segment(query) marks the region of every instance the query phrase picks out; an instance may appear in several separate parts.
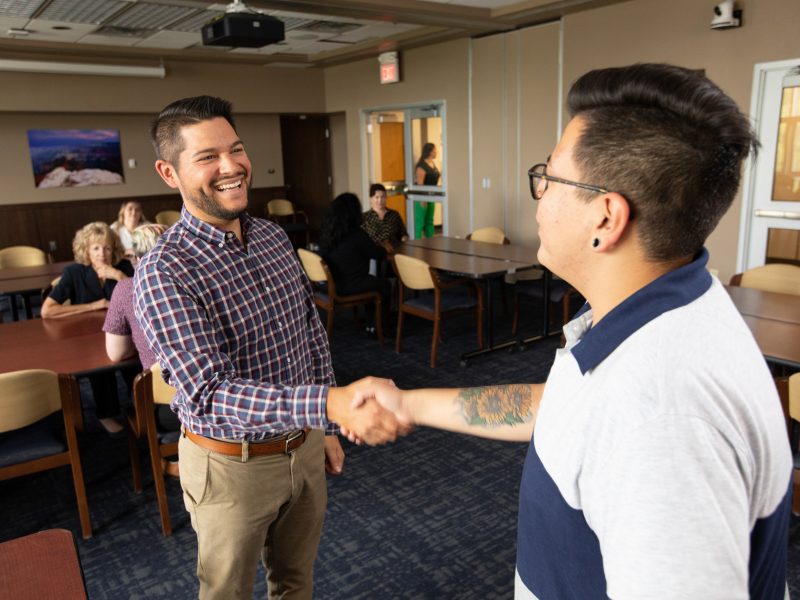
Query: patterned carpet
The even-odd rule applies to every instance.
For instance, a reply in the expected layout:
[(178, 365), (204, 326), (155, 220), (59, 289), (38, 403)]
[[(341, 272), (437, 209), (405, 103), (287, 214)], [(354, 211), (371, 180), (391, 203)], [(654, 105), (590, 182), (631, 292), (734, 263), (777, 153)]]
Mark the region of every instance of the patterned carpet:
[[(426, 599), (507, 599), (513, 596), (517, 492), (526, 445), (490, 441), (422, 428), (394, 444), (371, 449), (343, 442), (347, 456), (344, 475), (329, 479), (329, 506), (315, 570), (315, 598), (325, 600)], [(87, 541), (81, 540), (69, 469), (65, 468), (0, 483), (0, 542), (55, 526), (75, 532), (91, 599), (193, 598), (198, 593), (194, 569), (196, 543), (176, 480), (167, 482), (174, 534), (163, 538), (149, 468), (144, 467), (145, 487), (143, 494), (133, 493), (126, 440), (110, 438), (99, 430), (89, 403), (85, 407), (89, 431), (80, 438), (95, 537)], [(458, 386), (545, 380), (558, 338), (532, 344), (525, 352), (499, 352), (472, 360), (466, 369), (459, 365), (460, 354), (475, 347), (474, 329), (468, 317), (445, 322), (437, 369), (428, 366), (432, 324), (414, 319), (408, 320), (403, 353), (395, 354), (392, 334), (382, 348), (355, 323), (349, 310), (338, 313), (332, 350), (338, 380), (341, 385), (368, 374), (393, 378), (399, 387)], [(800, 594), (800, 524), (794, 519), (790, 533), (790, 587)], [(535, 305), (521, 323), (529, 335), (535, 328)], [(253, 597), (265, 598), (265, 584), (260, 570)], [(501, 330), (495, 338), (508, 337), (508, 330)]]

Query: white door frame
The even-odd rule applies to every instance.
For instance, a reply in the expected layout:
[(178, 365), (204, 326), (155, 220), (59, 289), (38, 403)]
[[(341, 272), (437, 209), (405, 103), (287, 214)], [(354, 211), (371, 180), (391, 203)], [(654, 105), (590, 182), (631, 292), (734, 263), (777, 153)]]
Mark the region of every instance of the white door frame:
[[(750, 256), (750, 247), (754, 240), (754, 213), (756, 205), (756, 185), (757, 181), (756, 170), (766, 168), (765, 159), (771, 166), (774, 159), (775, 146), (761, 147), (760, 160), (755, 159), (752, 155), (748, 158), (745, 169), (742, 190), (742, 202), (740, 216), (739, 244), (737, 251), (737, 264), (736, 271), (740, 272), (764, 264), (763, 260), (758, 264)], [(800, 58), (795, 59), (769, 62), (755, 64), (751, 97), (751, 104), (750, 117), (755, 131), (760, 131), (765, 92), (767, 76), (777, 71), (788, 71), (793, 68), (800, 66)], [(765, 221), (778, 227), (786, 223), (777, 218), (772, 221)], [(771, 156), (767, 157), (766, 152), (770, 152)]]

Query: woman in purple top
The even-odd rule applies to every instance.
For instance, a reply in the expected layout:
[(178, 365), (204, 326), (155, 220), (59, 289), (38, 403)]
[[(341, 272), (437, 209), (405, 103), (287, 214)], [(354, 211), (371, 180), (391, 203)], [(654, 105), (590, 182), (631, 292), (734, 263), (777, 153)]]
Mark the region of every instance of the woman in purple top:
[[(154, 356), (134, 315), (132, 292), (133, 292), (133, 277), (117, 283), (111, 298), (103, 328), (106, 333), (106, 351), (111, 360), (120, 361), (138, 354), (143, 369), (148, 369), (157, 361)], [(155, 246), (158, 238), (165, 230), (163, 226), (156, 224), (146, 224), (135, 228), (131, 235), (132, 245), (136, 257), (140, 258)], [(158, 406), (156, 411), (158, 424), (163, 428), (169, 430), (175, 430), (180, 426), (177, 418), (168, 406)]]

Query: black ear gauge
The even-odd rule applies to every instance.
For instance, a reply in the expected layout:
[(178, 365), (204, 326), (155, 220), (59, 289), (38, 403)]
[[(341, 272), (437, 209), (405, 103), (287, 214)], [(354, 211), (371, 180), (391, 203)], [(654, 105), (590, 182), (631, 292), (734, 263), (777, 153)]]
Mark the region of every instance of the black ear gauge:
[(600, 242), (599, 238), (594, 238), (592, 242), (592, 246), (593, 248), (597, 248), (600, 244)]

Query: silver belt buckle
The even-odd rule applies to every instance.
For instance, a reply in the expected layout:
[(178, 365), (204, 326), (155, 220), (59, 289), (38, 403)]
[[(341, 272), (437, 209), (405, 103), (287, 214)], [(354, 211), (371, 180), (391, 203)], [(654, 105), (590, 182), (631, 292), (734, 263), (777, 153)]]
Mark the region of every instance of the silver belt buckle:
[(289, 455), (296, 450), (294, 449), (289, 448), (290, 443), (300, 438), (305, 438), (305, 429), (300, 429), (293, 432), (287, 436), (285, 443), (285, 454)]

